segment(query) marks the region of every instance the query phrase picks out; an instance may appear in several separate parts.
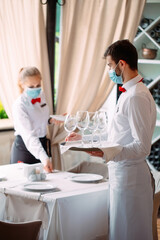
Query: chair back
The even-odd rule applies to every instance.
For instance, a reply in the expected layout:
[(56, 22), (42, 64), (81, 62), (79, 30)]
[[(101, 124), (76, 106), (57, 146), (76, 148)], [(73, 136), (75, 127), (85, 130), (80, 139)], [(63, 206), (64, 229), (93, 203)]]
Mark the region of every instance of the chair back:
[(41, 224), (42, 226), (42, 221), (38, 220), (36, 221), (25, 222), (17, 223), (12, 223), (0, 221), (0, 239), (7, 240), (38, 240), (40, 230)]
[(99, 174), (103, 176), (104, 178), (108, 178), (108, 169), (107, 164), (103, 163), (95, 162), (90, 162), (84, 161), (74, 167), (68, 170), (68, 172), (79, 173), (88, 173)]

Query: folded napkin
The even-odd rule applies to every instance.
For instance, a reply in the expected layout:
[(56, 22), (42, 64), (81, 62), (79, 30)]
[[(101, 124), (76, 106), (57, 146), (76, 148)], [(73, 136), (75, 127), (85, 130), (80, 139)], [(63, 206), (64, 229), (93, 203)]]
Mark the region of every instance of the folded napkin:
[(44, 180), (46, 179), (46, 175), (43, 170), (43, 165), (42, 163), (38, 163), (36, 164), (28, 165), (24, 167), (24, 176), (30, 181), (39, 181)]
[(72, 147), (81, 147), (82, 143), (82, 141), (80, 140), (78, 141), (67, 141), (63, 143), (60, 144), (60, 148), (61, 154), (62, 154), (68, 150)]

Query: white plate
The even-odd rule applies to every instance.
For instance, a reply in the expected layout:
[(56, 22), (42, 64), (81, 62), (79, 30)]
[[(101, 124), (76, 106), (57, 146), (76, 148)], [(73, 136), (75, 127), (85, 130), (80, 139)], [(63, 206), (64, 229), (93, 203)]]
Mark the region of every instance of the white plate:
[(66, 116), (60, 115), (50, 115), (50, 117), (54, 118), (56, 120), (61, 121), (65, 121)]
[(35, 191), (43, 191), (52, 190), (56, 188), (58, 186), (44, 183), (38, 183), (34, 182), (36, 183), (28, 183), (24, 185), (24, 189), (26, 190)]
[(94, 174), (85, 173), (84, 175), (84, 173), (80, 173), (80, 174), (75, 175), (77, 176), (72, 176), (71, 179), (72, 181), (79, 182), (89, 183), (90, 182), (95, 182), (99, 181), (103, 179), (103, 176), (102, 175)]

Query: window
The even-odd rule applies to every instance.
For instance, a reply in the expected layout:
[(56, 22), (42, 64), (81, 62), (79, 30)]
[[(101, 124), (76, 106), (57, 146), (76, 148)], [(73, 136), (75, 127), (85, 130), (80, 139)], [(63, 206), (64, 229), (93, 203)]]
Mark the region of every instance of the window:
[(0, 119), (7, 119), (8, 117), (3, 106), (1, 100), (0, 102)]

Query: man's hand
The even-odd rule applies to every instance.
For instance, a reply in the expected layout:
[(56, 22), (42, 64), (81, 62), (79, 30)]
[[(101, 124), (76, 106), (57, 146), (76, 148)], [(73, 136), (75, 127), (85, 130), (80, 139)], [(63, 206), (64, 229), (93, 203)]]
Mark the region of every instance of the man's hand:
[(90, 156), (99, 157), (103, 157), (104, 154), (103, 151), (99, 150), (100, 151), (90, 151), (88, 150), (84, 152), (88, 153)]
[[(65, 140), (68, 141), (77, 141), (82, 139), (82, 136), (80, 134), (73, 132), (67, 137), (66, 138)], [(99, 151), (91, 151), (87, 150), (85, 151), (84, 149), (84, 153), (85, 152), (91, 156), (99, 157), (103, 157), (104, 154), (102, 150), (99, 149)]]

